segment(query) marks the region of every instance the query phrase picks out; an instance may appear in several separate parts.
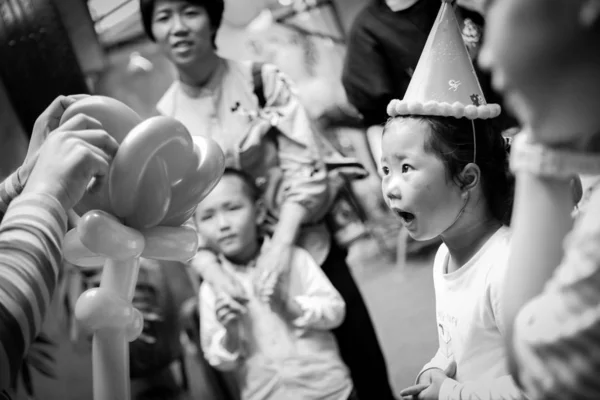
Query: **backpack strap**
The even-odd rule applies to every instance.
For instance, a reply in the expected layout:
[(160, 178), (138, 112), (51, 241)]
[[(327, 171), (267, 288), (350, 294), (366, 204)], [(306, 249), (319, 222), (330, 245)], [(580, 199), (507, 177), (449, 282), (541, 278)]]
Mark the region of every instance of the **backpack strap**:
[(260, 62), (254, 62), (252, 65), (252, 77), (254, 89), (254, 94), (258, 100), (259, 108), (261, 109), (265, 107), (267, 102), (264, 92), (264, 83), (262, 73), (264, 63)]

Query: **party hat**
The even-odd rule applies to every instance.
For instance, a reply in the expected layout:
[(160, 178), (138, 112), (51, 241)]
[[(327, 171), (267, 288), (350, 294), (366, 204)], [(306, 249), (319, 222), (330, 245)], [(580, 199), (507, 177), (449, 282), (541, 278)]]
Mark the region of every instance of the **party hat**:
[(403, 100), (392, 100), (388, 106), (387, 111), (390, 116), (413, 115), (439, 116), (474, 119), (481, 119), (494, 118), (500, 114), (500, 106), (496, 104), (487, 104), (473, 67), (468, 51), (463, 41), (457, 19), (452, 4), (453, 0), (442, 0), (442, 4)]

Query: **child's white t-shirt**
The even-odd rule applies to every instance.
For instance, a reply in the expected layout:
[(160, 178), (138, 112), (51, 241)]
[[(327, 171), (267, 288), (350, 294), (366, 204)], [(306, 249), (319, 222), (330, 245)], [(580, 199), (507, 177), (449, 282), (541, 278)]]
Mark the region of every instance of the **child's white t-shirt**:
[(440, 246), (434, 261), (433, 274), (436, 299), (436, 316), (439, 341), (439, 348), (434, 358), (423, 368), (422, 372), (431, 368), (445, 369), (452, 360), (456, 362), (457, 368), (454, 380), (448, 380), (442, 385), (439, 400), (470, 398), (467, 393), (478, 393), (476, 398), (499, 399), (507, 399), (520, 398), (520, 393), (508, 373), (507, 360), (503, 338), (505, 332), (501, 298), (509, 250), (510, 232), (507, 227), (501, 227), (466, 264), (456, 271), (447, 274), (449, 255), (448, 248), (444, 244)]

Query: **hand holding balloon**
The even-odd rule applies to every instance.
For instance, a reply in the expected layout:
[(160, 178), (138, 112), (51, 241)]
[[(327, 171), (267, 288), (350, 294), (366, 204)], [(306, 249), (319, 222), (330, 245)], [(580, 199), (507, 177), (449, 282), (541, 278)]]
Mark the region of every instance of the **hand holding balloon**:
[(95, 191), (88, 191), (74, 209), (82, 217), (77, 227), (68, 233), (63, 246), (66, 260), (79, 266), (98, 266), (104, 263), (100, 287), (88, 290), (80, 298), (75, 309), (76, 318), (88, 329), (94, 332), (93, 350), (94, 400), (129, 399), (128, 341), (135, 340), (141, 333), (143, 326), (142, 314), (131, 305), (136, 283), (140, 257), (181, 261), (187, 261), (195, 255), (197, 247), (197, 236), (192, 228), (181, 226), (193, 213), (197, 205), (216, 185), (224, 170), (224, 155), (216, 142), (206, 138), (193, 138), (180, 122), (168, 117), (154, 117), (144, 121), (130, 108), (116, 100), (100, 96), (91, 96), (73, 104), (64, 114), (60, 124), (66, 127), (83, 118), (94, 118), (112, 137), (113, 148), (120, 143), (110, 167), (106, 166), (94, 179), (103, 185), (94, 185)]
[(23, 193), (31, 192), (45, 193), (57, 199), (66, 211), (70, 209), (82, 198), (91, 179), (95, 177), (96, 184), (91, 189), (100, 189), (105, 177), (108, 178), (110, 164), (117, 151), (118, 144), (108, 133), (103, 130), (99, 122), (80, 114), (55, 130), (43, 145), (35, 165), (29, 177)]

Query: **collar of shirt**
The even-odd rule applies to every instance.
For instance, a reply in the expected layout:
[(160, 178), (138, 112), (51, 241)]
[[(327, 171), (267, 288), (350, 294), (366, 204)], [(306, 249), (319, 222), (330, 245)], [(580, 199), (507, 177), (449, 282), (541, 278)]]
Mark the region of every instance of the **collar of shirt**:
[(261, 253), (269, 246), (270, 240), (267, 236), (261, 239), (262, 243), (260, 247), (260, 251), (258, 253), (251, 261), (246, 264), (237, 264), (226, 258), (223, 254), (219, 254), (219, 258), (222, 265), (239, 272), (240, 271), (246, 272), (247, 271), (252, 271), (256, 265), (258, 259)]
[(206, 84), (199, 86), (187, 84), (180, 80), (179, 81), (180, 86), (183, 92), (190, 97), (194, 98), (203, 97), (209, 97), (213, 96), (216, 91), (220, 89), (223, 77), (224, 77), (227, 64), (226, 64), (225, 60), (220, 58), (217, 67)]

